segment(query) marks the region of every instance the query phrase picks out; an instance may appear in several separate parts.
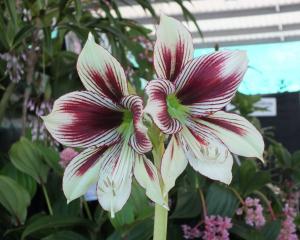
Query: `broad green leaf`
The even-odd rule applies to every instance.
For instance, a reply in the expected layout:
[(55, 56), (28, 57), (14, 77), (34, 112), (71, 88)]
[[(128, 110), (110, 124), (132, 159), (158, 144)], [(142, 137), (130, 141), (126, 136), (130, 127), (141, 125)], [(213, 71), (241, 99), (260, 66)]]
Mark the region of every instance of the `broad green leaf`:
[(254, 162), (250, 160), (245, 160), (247, 161), (243, 161), (242, 165), (240, 167), (235, 166), (234, 173), (233, 183), (232, 183), (235, 188), (239, 190), (242, 196), (246, 196), (253, 192), (253, 191), (258, 190), (265, 186), (265, 185), (271, 181), (270, 177), (270, 173), (268, 171), (264, 171), (262, 170), (258, 171)]
[(57, 174), (61, 175), (63, 174), (63, 170), (61, 166), (59, 164), (60, 157), (59, 154), (54, 148), (45, 146), (41, 144), (37, 144), (38, 148), (39, 149), (41, 154), (43, 157), (43, 159), (48, 166), (54, 170)]
[(234, 215), (235, 211), (238, 207), (239, 201), (232, 191), (223, 185), (222, 185), (218, 183), (214, 183), (209, 186), (206, 196), (206, 199), (207, 211), (209, 215), (216, 215), (232, 217)]
[(265, 226), (261, 229), (261, 232), (264, 237), (264, 239), (268, 239), (272, 240), (273, 239), (277, 239), (278, 236), (281, 228), (281, 221), (279, 220), (274, 220), (276, 221), (268, 222), (267, 222)]
[(1, 175), (0, 176), (0, 202), (10, 214), (16, 218), (17, 223), (22, 223), (25, 221), (27, 214), (27, 207), (29, 206), (30, 202), (30, 196), (28, 192), (14, 180), (8, 177)]
[(132, 187), (132, 189), (130, 197), (122, 209), (122, 210), (116, 213), (115, 218), (110, 218), (110, 220), (115, 229), (119, 230), (123, 230), (130, 225), (134, 223), (138, 220), (142, 220), (152, 215), (153, 215), (154, 210), (145, 194), (144, 190), (135, 182), (133, 182)]
[(63, 216), (65, 217), (51, 216), (43, 216), (34, 219), (28, 224), (22, 234), (21, 239), (25, 239), (28, 236), (30, 236), (37, 233), (42, 233), (49, 232), (49, 229), (50, 230), (56, 233), (59, 228), (71, 228), (77, 226), (81, 226), (87, 229), (95, 227), (93, 223), (82, 218), (76, 217), (69, 217)]
[(178, 188), (177, 201), (176, 206), (174, 211), (170, 218), (174, 219), (177, 218), (192, 218), (198, 216), (201, 212), (201, 203), (198, 190), (196, 189), (184, 189), (180, 188), (179, 190)]
[(34, 179), (30, 176), (20, 171), (11, 164), (13, 163), (8, 162), (1, 170), (0, 174), (8, 176), (13, 179), (20, 185), (25, 189), (27, 190), (31, 197), (32, 199), (34, 195), (35, 195), (37, 187), (37, 185)]
[(13, 145), (10, 150), (9, 153), (10, 158), (14, 166), (21, 171), (31, 176), (39, 183), (45, 183), (46, 181), (49, 168), (43, 161), (43, 156), (36, 145), (27, 139), (23, 137), (20, 140), (14, 144)]
[(85, 237), (75, 232), (69, 231), (59, 231), (41, 239), (42, 240), (88, 240)]

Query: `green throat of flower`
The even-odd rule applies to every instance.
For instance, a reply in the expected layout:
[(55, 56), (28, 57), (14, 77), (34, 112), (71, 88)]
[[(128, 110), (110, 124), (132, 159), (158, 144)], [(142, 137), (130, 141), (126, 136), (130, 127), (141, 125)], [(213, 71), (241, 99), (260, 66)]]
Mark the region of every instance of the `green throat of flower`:
[(177, 119), (179, 121), (183, 124), (184, 124), (189, 112), (188, 108), (180, 103), (179, 99), (174, 95), (176, 94), (170, 94), (169, 96), (168, 94), (166, 101), (167, 101), (168, 111), (169, 115), (173, 118)]
[(120, 124), (119, 131), (126, 137), (124, 138), (130, 137), (134, 130), (133, 125), (133, 114), (132, 112), (128, 110), (124, 110), (123, 112), (123, 116), (121, 126)]

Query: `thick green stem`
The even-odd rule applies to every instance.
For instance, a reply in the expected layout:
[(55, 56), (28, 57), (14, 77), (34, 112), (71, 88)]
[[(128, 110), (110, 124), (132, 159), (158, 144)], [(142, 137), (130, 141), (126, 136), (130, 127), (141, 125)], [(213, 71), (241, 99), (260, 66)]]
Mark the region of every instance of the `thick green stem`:
[(44, 195), (48, 209), (50, 215), (53, 215), (53, 212), (50, 201), (47, 191), (47, 190), (44, 184), (43, 183), (41, 184), (43, 191)]
[(7, 106), (8, 103), (10, 98), (14, 91), (16, 84), (14, 83), (10, 83), (8, 87), (6, 89), (4, 93), (0, 102), (0, 123), (1, 123), (4, 117)]
[[(166, 240), (167, 234), (167, 230), (168, 214), (168, 210), (165, 208), (157, 204), (155, 204), (155, 210), (154, 227), (154, 231), (153, 240)], [(166, 201), (168, 200), (168, 196), (166, 196)]]
[[(166, 240), (167, 234), (168, 213), (167, 209), (155, 203), (154, 229), (153, 240)], [(163, 137), (160, 136), (156, 139), (160, 139), (159, 144), (155, 144), (153, 151), (154, 162), (157, 169), (160, 169), (161, 161), (164, 151), (164, 146)], [(167, 204), (168, 201), (168, 195), (166, 195), (164, 200)], [(161, 180), (161, 182), (161, 187), (163, 184)]]

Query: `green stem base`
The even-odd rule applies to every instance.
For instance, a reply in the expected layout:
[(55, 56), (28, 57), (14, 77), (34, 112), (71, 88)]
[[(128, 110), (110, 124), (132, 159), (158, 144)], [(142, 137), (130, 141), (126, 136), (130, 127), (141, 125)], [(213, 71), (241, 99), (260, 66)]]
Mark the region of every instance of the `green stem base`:
[[(166, 240), (167, 234), (168, 213), (168, 210), (165, 208), (159, 205), (155, 204), (155, 208), (154, 227), (154, 231), (153, 240)], [(168, 197), (168, 196), (167, 195), (165, 199), (167, 203)]]

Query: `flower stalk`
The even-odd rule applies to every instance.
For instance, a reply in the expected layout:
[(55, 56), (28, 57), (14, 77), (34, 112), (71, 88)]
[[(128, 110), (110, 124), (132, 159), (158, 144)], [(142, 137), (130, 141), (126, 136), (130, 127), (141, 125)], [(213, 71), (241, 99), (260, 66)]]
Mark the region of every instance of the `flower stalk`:
[(43, 192), (46, 202), (49, 213), (52, 217), (53, 213), (53, 212), (50, 200), (48, 195), (47, 190), (44, 183), (41, 184)]
[[(168, 210), (160, 205), (155, 203), (154, 227), (153, 240), (166, 240), (167, 234), (168, 214)], [(156, 139), (159, 139), (158, 144), (153, 144), (153, 152), (155, 167), (160, 170), (161, 161), (164, 151), (164, 145), (163, 138), (159, 135), (160, 136)], [(166, 195), (164, 199), (164, 200), (167, 204), (168, 201), (168, 195)], [(161, 180), (161, 184), (162, 186), (162, 182)]]

